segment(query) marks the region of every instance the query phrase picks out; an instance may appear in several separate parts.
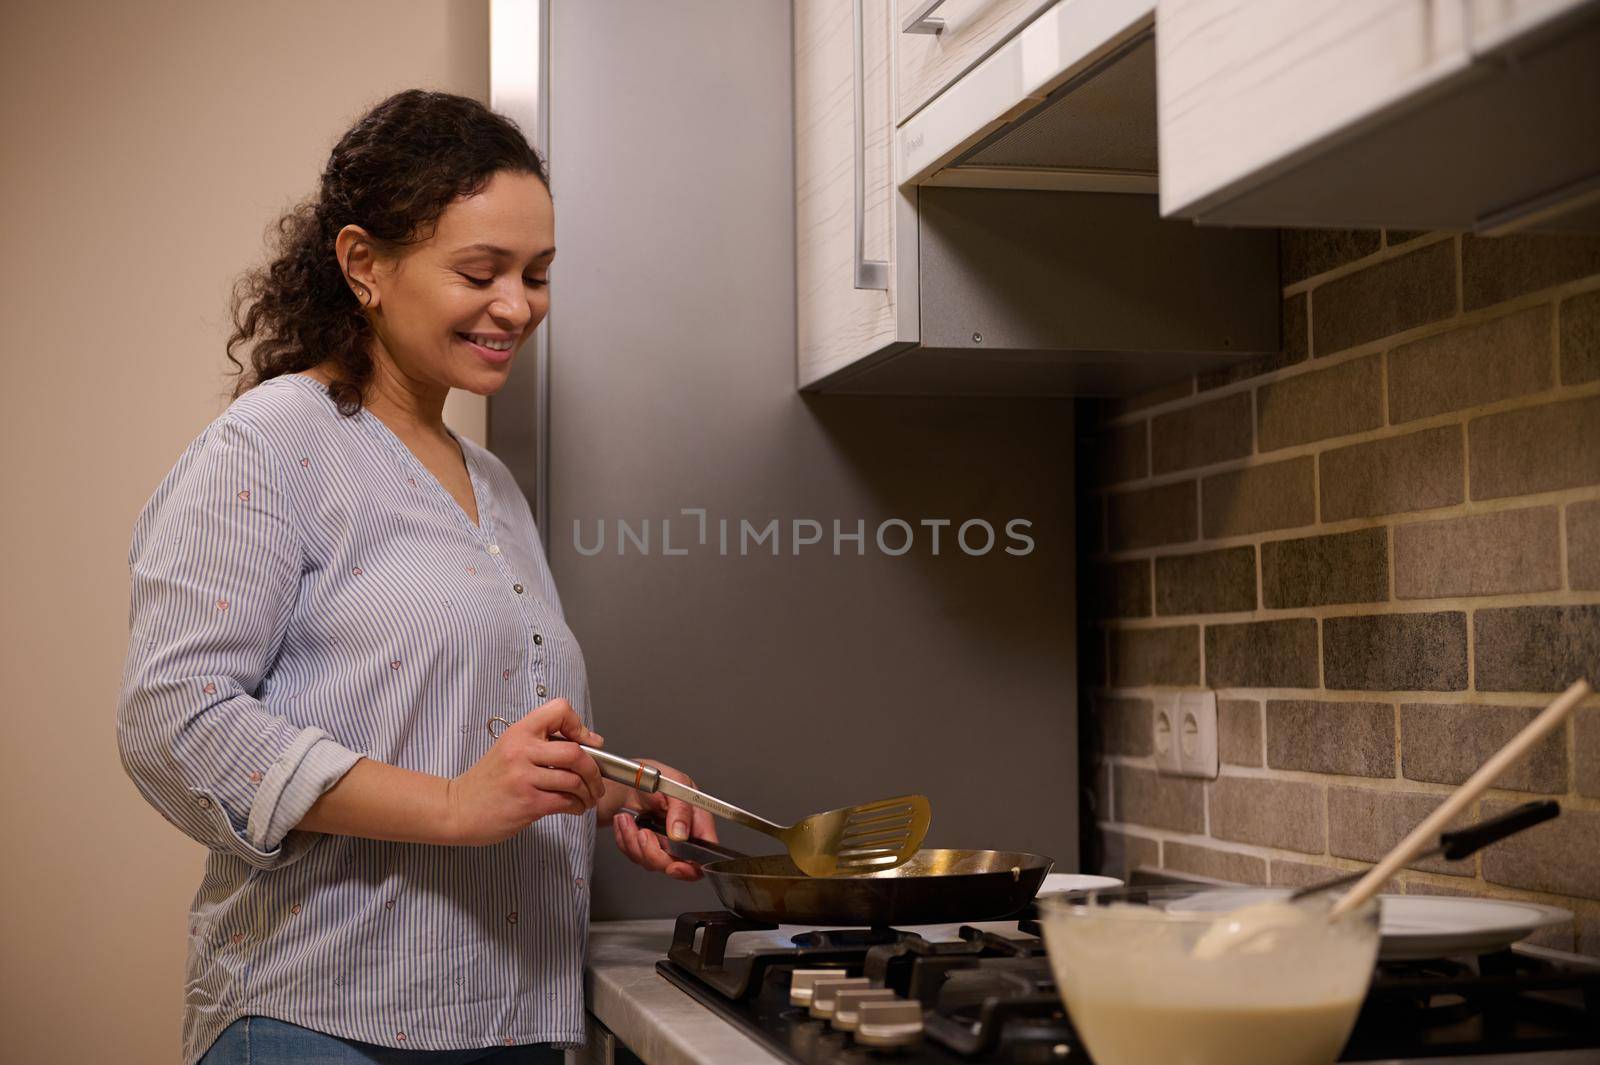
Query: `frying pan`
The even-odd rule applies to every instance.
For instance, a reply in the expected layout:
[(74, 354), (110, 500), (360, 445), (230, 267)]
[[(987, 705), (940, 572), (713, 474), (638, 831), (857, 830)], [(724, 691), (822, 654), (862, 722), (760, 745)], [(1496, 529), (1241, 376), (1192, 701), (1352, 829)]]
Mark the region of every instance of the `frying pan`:
[[(704, 840), (669, 841), (669, 849), (675, 857), (697, 861), (724, 907), (742, 917), (767, 922), (841, 926), (950, 923), (1000, 919), (1020, 911), (1033, 899), (1053, 865), (1051, 858), (1024, 852), (979, 850), (923, 849), (898, 868), (861, 875), (817, 878), (805, 876), (787, 855), (750, 856)], [(652, 818), (640, 818), (638, 827), (664, 834), (664, 825)]]

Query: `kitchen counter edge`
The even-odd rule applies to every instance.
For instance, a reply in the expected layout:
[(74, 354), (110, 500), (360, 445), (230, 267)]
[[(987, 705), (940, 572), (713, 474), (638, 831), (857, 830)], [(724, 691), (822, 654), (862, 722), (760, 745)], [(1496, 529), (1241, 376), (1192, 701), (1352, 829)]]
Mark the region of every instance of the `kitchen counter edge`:
[(591, 926), (585, 984), (588, 1011), (647, 1065), (782, 1065), (782, 1061), (727, 1021), (719, 1017), (658, 974), (654, 965), (668, 954), (675, 922), (671, 919), (594, 922)]

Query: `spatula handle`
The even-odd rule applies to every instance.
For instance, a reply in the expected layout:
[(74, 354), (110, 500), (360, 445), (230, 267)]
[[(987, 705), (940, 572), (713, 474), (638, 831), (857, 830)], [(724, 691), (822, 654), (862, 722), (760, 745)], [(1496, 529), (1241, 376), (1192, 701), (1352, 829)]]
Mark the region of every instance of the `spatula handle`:
[(783, 827), (692, 787), (662, 776), (659, 769), (581, 743), (580, 748), (593, 758), (604, 777), (646, 793), (659, 793), (707, 811), (717, 816), (773, 836), (781, 836)]
[(604, 777), (645, 793), (653, 793), (658, 790), (661, 775), (659, 769), (579, 743), (580, 748), (594, 760)]

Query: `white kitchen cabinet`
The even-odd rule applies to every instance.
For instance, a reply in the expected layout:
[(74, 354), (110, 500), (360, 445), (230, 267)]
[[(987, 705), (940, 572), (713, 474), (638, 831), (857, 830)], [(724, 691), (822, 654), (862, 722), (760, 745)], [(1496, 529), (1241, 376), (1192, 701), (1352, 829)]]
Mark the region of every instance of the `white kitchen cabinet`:
[[(1275, 233), (1254, 231), (1219, 232), (1161, 220), (1147, 181), (1154, 162), (1152, 0), (1056, 0), (897, 129), (894, 121), (893, 56), (908, 38), (890, 0), (798, 0), (794, 6), (797, 338), (797, 384), (805, 391), (863, 394), (1074, 395), (1130, 393), (1277, 349), (1279, 303)], [(999, 129), (1009, 111), (1047, 116), (1047, 139), (1073, 165), (1067, 193), (1015, 187), (942, 187), (913, 168), (924, 153), (929, 171), (959, 169), (948, 156), (967, 145), (986, 166), (995, 152), (1008, 175), (1027, 146), (1013, 145)], [(973, 142), (987, 130), (1000, 136), (990, 152)], [(1104, 155), (1111, 172), (1093, 169)], [(903, 157), (892, 165), (891, 141)]]
[(895, 67), (897, 79), (897, 123), (903, 123), (938, 94), (1049, 6), (1056, 0), (897, 0), (895, 21)]
[(1059, 0), (1045, 8), (901, 124), (896, 132), (897, 180), (902, 184), (1073, 191), (1155, 193), (1156, 170), (1154, 0)]
[(1243, 175), (1257, 172), (1340, 129), (1353, 119), (1412, 93), (1447, 70), (1466, 63), (1461, 0), (1297, 0), (1293, 3), (1240, 3), (1236, 0), (1159, 0), (1157, 46), (1160, 190), (1163, 215), (1172, 215), (1205, 201)]
[(1583, 5), (1573, 0), (1466, 0), (1467, 12), (1467, 32), (1474, 52), (1495, 47), (1505, 40), (1530, 31)]
[(882, 0), (798, 0), (794, 6), (795, 168), (798, 383), (803, 389), (850, 366), (865, 365), (902, 349), (916, 336), (901, 337), (897, 308), (895, 246), (899, 193), (895, 190), (890, 153), (894, 123), (891, 93), (892, 5)]
[(1562, 200), (1571, 206), (1592, 193), (1600, 160), (1593, 131), (1600, 116), (1600, 4), (1593, 0), (1296, 0), (1292, 4), (1233, 0), (1160, 0), (1157, 10), (1159, 178), (1162, 215), (1224, 224), (1475, 229), (1485, 233), (1544, 220)]

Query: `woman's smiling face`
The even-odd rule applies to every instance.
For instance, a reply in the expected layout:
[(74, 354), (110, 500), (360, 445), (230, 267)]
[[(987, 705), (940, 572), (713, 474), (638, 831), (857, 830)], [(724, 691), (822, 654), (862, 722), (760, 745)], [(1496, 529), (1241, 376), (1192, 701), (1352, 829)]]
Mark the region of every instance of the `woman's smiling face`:
[[(379, 258), (370, 270), (372, 297), (367, 308), (380, 349), (374, 357), (388, 359), (399, 374), (423, 389), (461, 389), (482, 395), (494, 394), (504, 385), (518, 350), (549, 312), (548, 272), (555, 253), (553, 207), (549, 191), (536, 175), (502, 171), (494, 175), (479, 194), (455, 200), (445, 209), (429, 239), (403, 249), (398, 259)], [(367, 274), (351, 262), (351, 276)], [(347, 255), (341, 233), (341, 259)]]

